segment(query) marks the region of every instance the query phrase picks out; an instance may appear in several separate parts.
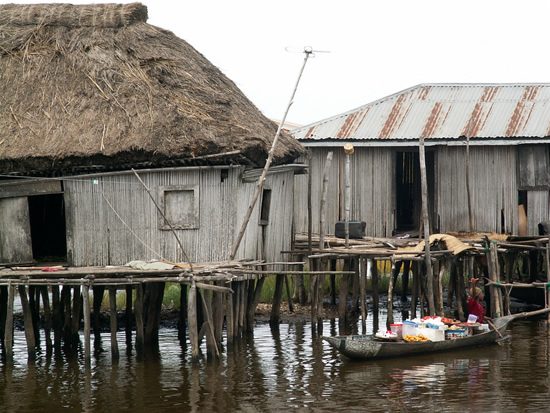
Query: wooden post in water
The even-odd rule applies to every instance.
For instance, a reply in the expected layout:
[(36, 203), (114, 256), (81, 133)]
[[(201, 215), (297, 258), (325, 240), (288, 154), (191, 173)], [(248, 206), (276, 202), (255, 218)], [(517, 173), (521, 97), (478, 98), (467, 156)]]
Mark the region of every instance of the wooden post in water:
[(388, 287), (387, 300), (387, 314), (386, 329), (390, 331), (390, 325), (394, 323), (393, 314), (393, 299), (394, 279), (398, 273), (400, 268), (400, 262), (396, 263), (392, 257), (391, 262), (391, 271), (389, 279)]
[(369, 260), (371, 270), (371, 274), (373, 295), (373, 333), (377, 332), (379, 328), (379, 282), (379, 278), (377, 265), (377, 261), (373, 260)]
[[(339, 319), (339, 323), (347, 324), (348, 318), (348, 303), (349, 281), (347, 275), (340, 275), (339, 296), (338, 311)], [(350, 267), (350, 262), (347, 258), (344, 262), (343, 271), (349, 271)]]
[(443, 279), (446, 269), (446, 260), (447, 259), (443, 258), (438, 261), (439, 266), (437, 274), (437, 281), (435, 285), (436, 289), (437, 301), (436, 314), (442, 317), (444, 316), (443, 284), (442, 286)]
[(32, 321), (32, 316), (26, 289), (25, 285), (19, 285), (18, 288), (20, 298), (23, 312), (25, 334), (27, 345), (28, 355), (29, 359), (34, 360), (36, 356), (36, 342), (34, 333), (34, 329)]
[(105, 290), (105, 286), (93, 286), (93, 321), (92, 319), (94, 338), (94, 346), (99, 346), (101, 342), (101, 306)]
[(198, 336), (197, 315), (196, 290), (196, 286), (194, 280), (189, 288), (188, 303), (188, 308), (189, 332), (189, 337), (191, 346), (192, 354), (192, 358), (196, 360), (199, 356), (199, 340)]
[(422, 134), (419, 140), (419, 157), (421, 181), (421, 196), (422, 202), (421, 211), (424, 232), (425, 250), (425, 262), (427, 282), (427, 290), (426, 292), (429, 312), (430, 316), (435, 314), (434, 296), (433, 285), (433, 274), (430, 249), (430, 232), (428, 210), (428, 192), (426, 166), (425, 156), (424, 137)]
[(214, 323), (212, 315), (212, 291), (202, 290), (200, 295), (206, 320), (205, 319), (206, 327), (206, 334), (207, 354), (209, 358), (219, 357), (219, 352), (214, 331)]
[(345, 190), (344, 198), (345, 224), (345, 247), (349, 249), (349, 225), (351, 213), (351, 173), (350, 158), (354, 151), (354, 146), (350, 143), (344, 144), (345, 160), (345, 170), (344, 174)]
[(52, 321), (52, 312), (50, 307), (50, 303), (48, 291), (48, 286), (40, 286), (40, 290), (42, 297), (43, 304), (44, 310), (44, 325), (46, 345), (47, 354), (50, 354), (53, 348), (52, 343), (51, 337)]
[(54, 335), (54, 339), (53, 343), (54, 351), (59, 351), (61, 347), (62, 332), (63, 324), (62, 308), (61, 303), (60, 294), (60, 290), (58, 285), (51, 285), (52, 299), (52, 327)]
[(143, 284), (139, 283), (136, 287), (136, 299), (134, 305), (134, 313), (136, 329), (136, 350), (138, 354), (142, 353), (144, 349), (144, 318), (143, 314), (144, 300), (144, 291)]
[(282, 297), (284, 278), (284, 274), (277, 274), (276, 277), (275, 289), (274, 294), (272, 307), (271, 311), (270, 322), (272, 324), (279, 324), (280, 318), (280, 309)]
[(362, 334), (366, 334), (366, 321), (367, 317), (366, 300), (366, 260), (363, 258), (359, 258), (358, 267), (359, 274), (360, 304), (361, 318)]
[[(546, 302), (547, 306), (550, 306), (550, 239), (548, 239), (546, 245), (546, 252), (545, 256), (546, 264), (546, 269), (547, 283), (545, 291), (546, 293)], [(549, 324), (550, 322), (550, 313), (547, 314), (547, 320)]]
[(326, 204), (327, 200), (328, 184), (330, 167), (332, 160), (333, 156), (333, 152), (329, 150), (326, 160), (323, 171), (323, 177), (321, 194), (320, 209), (320, 223), (319, 232), (320, 236), (319, 241), (319, 248), (322, 249), (324, 248), (324, 240), (326, 220)]
[(5, 328), (7, 315), (8, 293), (8, 286), (0, 286), (0, 344), (3, 350), (5, 349)]
[(292, 295), (290, 289), (289, 281), (289, 277), (285, 275), (285, 288), (287, 296), (289, 313), (293, 313), (294, 311)]
[(117, 319), (116, 296), (116, 287), (109, 287), (109, 297), (110, 319), (111, 345), (111, 354), (113, 360), (117, 360), (119, 356), (119, 351), (118, 347), (117, 334), (118, 326)]
[(40, 294), (39, 290), (37, 286), (30, 285), (28, 288), (29, 305), (32, 321), (34, 336), (36, 341), (35, 346), (37, 349), (40, 348), (40, 344), (39, 323), (40, 319), (39, 315), (40, 299)]
[(76, 352), (77, 347), (80, 339), (79, 336), (80, 319), (82, 306), (81, 289), (80, 285), (73, 287), (73, 304), (71, 316), (70, 331), (70, 344), (71, 350)]
[(412, 319), (416, 317), (417, 308), (418, 292), (419, 285), (418, 274), (418, 266), (417, 262), (411, 262), (412, 279), (411, 296), (411, 311), (410, 318)]
[(125, 288), (125, 330), (126, 346), (127, 350), (131, 350), (132, 334), (132, 319), (133, 321), (132, 312), (132, 303), (133, 299), (132, 295), (133, 289), (131, 285), (126, 285)]
[(84, 285), (82, 290), (83, 298), (83, 308), (84, 330), (84, 354), (85, 364), (89, 365), (91, 357), (91, 346), (90, 342), (91, 338), (91, 309), (89, 293), (89, 285)]
[(235, 307), (234, 305), (235, 299), (237, 294), (235, 293), (234, 284), (231, 282), (230, 287), (234, 292), (231, 296), (227, 297), (226, 304), (226, 312), (227, 334), (227, 344), (232, 346), (235, 335), (235, 316), (234, 311)]
[(253, 331), (254, 323), (254, 318), (256, 309), (260, 299), (262, 290), (265, 280), (265, 276), (260, 276), (255, 283), (252, 279), (250, 282), (250, 290), (253, 293), (251, 298), (249, 301), (247, 317), (247, 323), (248, 331), (251, 332)]
[(8, 296), (7, 307), (6, 320), (4, 332), (4, 336), (5, 350), (7, 360), (11, 363), (13, 360), (13, 331), (14, 327), (13, 322), (13, 315), (15, 292), (15, 286), (10, 284), (8, 287)]
[[(498, 259), (497, 244), (494, 242), (490, 242), (490, 251), (489, 255), (491, 263), (490, 272), (489, 276), (491, 281), (495, 283), (500, 283)], [(502, 316), (502, 310), (501, 312), (502, 305), (501, 301), (500, 288), (494, 284), (490, 285), (491, 299), (491, 314), (493, 318), (497, 318)]]
[(181, 344), (186, 344), (186, 337), (187, 315), (187, 285), (182, 283), (180, 285), (180, 305), (178, 323), (178, 338)]

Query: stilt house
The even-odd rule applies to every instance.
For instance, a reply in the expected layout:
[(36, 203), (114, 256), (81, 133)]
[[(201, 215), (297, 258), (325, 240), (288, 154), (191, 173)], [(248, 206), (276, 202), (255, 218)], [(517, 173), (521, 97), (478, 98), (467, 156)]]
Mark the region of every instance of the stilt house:
[[(190, 45), (170, 32), (147, 24), (147, 7), (137, 3), (122, 5), (0, 5), (0, 263), (29, 262), (35, 260), (63, 260), (74, 266), (119, 265), (135, 259), (163, 258), (180, 262), (185, 259), (169, 227), (175, 229), (191, 262), (208, 262), (226, 260), (242, 223), (277, 128), (275, 124), (262, 115), (234, 84)], [(261, 197), (254, 211), (236, 258), (277, 260), (281, 250), (290, 248), (295, 167), (291, 164), (303, 151), (301, 145), (284, 133), (275, 152), (274, 162)], [(160, 213), (131, 169), (136, 170), (160, 208)]]
[[(537, 234), (537, 224), (550, 218), (549, 196), (550, 184), (549, 144), (550, 140), (550, 84), (421, 84), (336, 116), (293, 130), (293, 135), (311, 151), (312, 202), (315, 206), (320, 198), (322, 174), (327, 153), (334, 150), (334, 159), (331, 166), (325, 232), (334, 233), (335, 222), (344, 218), (343, 191), (344, 152), (342, 146), (349, 141), (356, 147), (351, 161), (352, 219), (367, 221), (367, 235), (382, 237), (419, 228), (421, 201), (418, 141), (425, 138), (429, 202), (429, 214), (432, 231), (469, 231), (469, 219), (466, 174), (469, 170), (471, 212), (474, 230), (513, 233)], [(295, 215), (296, 231), (307, 232), (307, 182), (305, 177), (297, 177)], [(313, 232), (319, 232), (319, 209), (313, 207)]]

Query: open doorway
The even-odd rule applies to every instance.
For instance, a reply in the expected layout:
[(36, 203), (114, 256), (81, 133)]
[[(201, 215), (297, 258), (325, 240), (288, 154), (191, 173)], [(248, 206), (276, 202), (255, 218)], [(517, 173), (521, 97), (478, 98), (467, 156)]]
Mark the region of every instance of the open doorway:
[[(408, 152), (396, 152), (396, 192), (395, 196), (396, 204), (396, 227), (394, 233), (413, 232), (420, 230), (421, 204), (422, 206), (419, 152), (406, 151)], [(434, 197), (433, 193), (434, 183), (434, 153), (426, 150), (426, 167), (428, 186), (428, 198), (429, 218), (431, 214), (434, 205), (433, 201)]]
[(42, 262), (66, 262), (67, 258), (66, 233), (65, 214), (63, 194), (50, 194), (44, 195), (29, 196), (28, 199), (33, 259)]

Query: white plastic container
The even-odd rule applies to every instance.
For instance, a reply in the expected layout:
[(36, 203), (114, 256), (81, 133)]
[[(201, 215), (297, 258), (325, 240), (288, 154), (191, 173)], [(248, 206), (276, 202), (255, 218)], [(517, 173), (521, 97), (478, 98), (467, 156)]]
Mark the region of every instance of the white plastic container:
[(408, 335), (412, 335), (415, 336), (419, 334), (419, 328), (418, 328), (416, 323), (407, 320), (403, 322), (402, 332), (402, 336), (404, 337)]
[(421, 328), (420, 330), (419, 328), (419, 333), (427, 338), (431, 341), (433, 342), (444, 341), (445, 339), (445, 331), (442, 329), (425, 328)]

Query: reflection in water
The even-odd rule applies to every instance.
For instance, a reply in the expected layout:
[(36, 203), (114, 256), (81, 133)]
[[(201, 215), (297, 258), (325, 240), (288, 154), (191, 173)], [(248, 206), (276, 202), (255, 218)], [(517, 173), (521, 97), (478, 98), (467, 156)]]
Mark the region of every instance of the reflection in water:
[[(112, 364), (109, 351), (97, 353), (88, 367), (83, 359), (39, 354), (36, 363), (27, 364), (23, 332), (16, 332), (15, 341), (17, 358), (11, 366), (0, 362), (0, 412), (58, 411), (62, 409), (87, 412), (108, 411), (278, 411), (282, 410), (349, 411), (403, 411), (433, 409), (444, 411), (546, 411), (550, 397), (550, 333), (545, 322), (526, 321), (515, 323), (510, 330), (512, 340), (501, 346), (491, 346), (455, 352), (372, 362), (353, 362), (345, 360), (312, 333), (309, 324), (259, 325), (251, 336), (240, 341), (218, 361), (192, 363), (189, 354), (180, 347), (174, 330), (160, 330), (159, 353), (138, 361), (134, 353), (122, 351), (118, 363)], [(335, 321), (327, 321), (324, 326), (325, 333), (336, 334), (340, 328)], [(109, 334), (102, 337), (104, 347), (109, 348)], [(119, 343), (124, 343), (122, 331)]]

